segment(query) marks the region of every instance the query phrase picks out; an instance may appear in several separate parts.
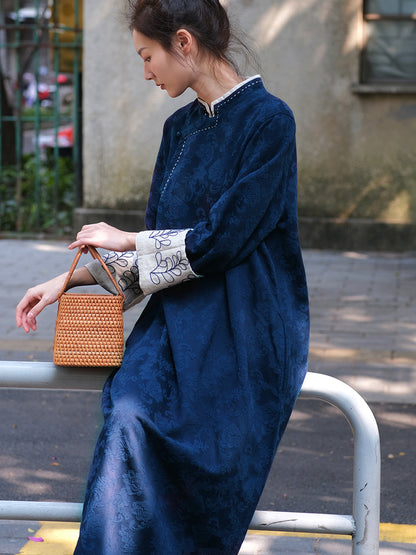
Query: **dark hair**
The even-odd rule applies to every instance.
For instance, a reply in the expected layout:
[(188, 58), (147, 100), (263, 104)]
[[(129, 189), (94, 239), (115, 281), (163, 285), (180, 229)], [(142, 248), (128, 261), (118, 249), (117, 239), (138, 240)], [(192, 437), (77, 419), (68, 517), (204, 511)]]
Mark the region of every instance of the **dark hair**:
[(173, 39), (177, 31), (182, 28), (190, 32), (196, 39), (200, 48), (210, 54), (215, 60), (228, 62), (238, 74), (240, 72), (238, 66), (231, 53), (237, 50), (242, 53), (247, 63), (256, 58), (248, 47), (232, 30), (226, 10), (218, 0), (128, 0), (128, 8), (127, 19), (130, 31), (135, 30), (150, 38), (159, 42), (164, 49), (170, 52), (173, 50)]

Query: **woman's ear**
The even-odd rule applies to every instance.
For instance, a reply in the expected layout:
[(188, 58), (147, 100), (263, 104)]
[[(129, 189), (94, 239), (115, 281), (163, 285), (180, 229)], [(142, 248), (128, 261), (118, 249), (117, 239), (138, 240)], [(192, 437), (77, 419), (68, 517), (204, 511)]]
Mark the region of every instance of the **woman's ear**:
[(185, 29), (179, 29), (176, 34), (176, 45), (178, 49), (184, 56), (188, 56), (191, 52), (194, 47), (195, 40), (191, 33)]

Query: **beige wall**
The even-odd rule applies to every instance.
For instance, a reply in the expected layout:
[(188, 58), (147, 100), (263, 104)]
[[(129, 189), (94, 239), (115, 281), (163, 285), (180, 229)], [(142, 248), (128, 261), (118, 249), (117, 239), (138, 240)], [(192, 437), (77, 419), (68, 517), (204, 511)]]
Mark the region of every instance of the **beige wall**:
[[(375, 220), (387, 222), (415, 223), (416, 217), (416, 95), (354, 94), (351, 86), (358, 81), (361, 29), (361, 0), (228, 0), (230, 11), (236, 15), (241, 27), (254, 39), (266, 86), (270, 91), (286, 100), (293, 110), (297, 121), (299, 172), (299, 209), (301, 217)], [(194, 96), (188, 93), (185, 99), (173, 100), (142, 78), (143, 64), (136, 54), (116, 3), (109, 0), (85, 0), (84, 65), (84, 171), (85, 207), (139, 209), (144, 206), (164, 121), (169, 114)]]
[[(84, 10), (84, 107), (84, 201), (87, 208), (119, 208), (136, 209), (145, 206), (156, 155), (160, 142), (164, 120), (185, 101), (174, 101), (152, 83), (143, 79), (143, 63), (134, 50), (130, 34), (120, 12), (120, 4), (109, 0), (86, 0)], [(193, 97), (189, 94), (188, 101)]]

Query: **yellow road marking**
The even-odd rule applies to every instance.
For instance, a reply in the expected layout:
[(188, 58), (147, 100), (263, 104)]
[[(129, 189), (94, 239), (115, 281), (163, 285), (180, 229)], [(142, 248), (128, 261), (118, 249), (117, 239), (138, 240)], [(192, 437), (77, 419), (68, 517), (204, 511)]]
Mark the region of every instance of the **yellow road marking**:
[[(36, 542), (30, 541), (19, 551), (18, 555), (72, 555), (79, 535), (79, 523), (40, 522), (41, 528), (32, 537), (42, 537), (44, 542)], [(32, 534), (28, 533), (28, 536)]]
[[(44, 542), (36, 542), (30, 541), (21, 549), (17, 555), (72, 555), (78, 538), (79, 530), (79, 523), (40, 522), (41, 527), (34, 536), (43, 538)], [(416, 544), (416, 525), (406, 525), (387, 523), (382, 523), (380, 526), (380, 542), (397, 543)], [(300, 533), (264, 531), (249, 531), (248, 534), (253, 535), (261, 535), (291, 537), (341, 539), (350, 540), (350, 536), (327, 534)]]
[(407, 525), (387, 523), (380, 524), (380, 541), (386, 541), (392, 543), (396, 542), (399, 543), (416, 543), (416, 525)]

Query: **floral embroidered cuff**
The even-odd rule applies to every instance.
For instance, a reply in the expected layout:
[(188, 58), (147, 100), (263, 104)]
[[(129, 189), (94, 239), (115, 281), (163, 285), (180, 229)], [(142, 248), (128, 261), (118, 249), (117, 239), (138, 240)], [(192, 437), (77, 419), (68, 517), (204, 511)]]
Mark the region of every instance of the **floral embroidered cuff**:
[[(115, 280), (125, 295), (125, 299), (123, 305), (124, 311), (138, 303), (144, 296), (140, 288), (139, 281), (139, 274), (137, 262), (137, 253), (134, 251), (128, 251), (123, 253), (111, 251), (102, 256), (104, 262), (112, 274)], [(116, 289), (99, 261), (95, 260), (85, 266), (97, 282), (99, 284), (108, 291), (113, 294), (117, 293)]]
[(183, 230), (163, 230), (143, 231), (138, 233), (136, 237), (136, 247), (138, 255), (139, 277), (140, 288), (145, 295), (151, 294), (161, 289), (176, 285), (197, 277), (199, 277), (193, 272), (186, 254), (185, 243), (185, 238), (189, 229)]

